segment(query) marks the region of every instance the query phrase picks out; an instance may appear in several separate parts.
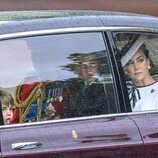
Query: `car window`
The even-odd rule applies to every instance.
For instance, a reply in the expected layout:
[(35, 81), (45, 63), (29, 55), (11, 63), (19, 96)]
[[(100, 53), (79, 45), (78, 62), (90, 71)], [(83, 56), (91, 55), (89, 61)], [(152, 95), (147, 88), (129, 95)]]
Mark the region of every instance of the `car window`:
[[(1, 65), (0, 68), (0, 82), (1, 94), (8, 93), (13, 99), (14, 103), (12, 105), (9, 98), (7, 102), (10, 106), (10, 116), (13, 112), (13, 118), (9, 116), (6, 118), (3, 117), (5, 124), (9, 124), (39, 121), (68, 118), (80, 117), (114, 113), (118, 113), (118, 108), (116, 104), (114, 84), (110, 66), (107, 55), (107, 50), (101, 33), (75, 33), (71, 34), (48, 35), (11, 39), (5, 40), (0, 42), (1, 57), (0, 60)], [(1, 99), (3, 95), (0, 95)], [(2, 99), (1, 102), (3, 104)]]
[(117, 51), (120, 57), (123, 70), (125, 75), (127, 88), (128, 89), (130, 105), (133, 112), (156, 110), (158, 109), (158, 36), (155, 34), (150, 34), (127, 33), (115, 33), (114, 36), (115, 43), (117, 48)]

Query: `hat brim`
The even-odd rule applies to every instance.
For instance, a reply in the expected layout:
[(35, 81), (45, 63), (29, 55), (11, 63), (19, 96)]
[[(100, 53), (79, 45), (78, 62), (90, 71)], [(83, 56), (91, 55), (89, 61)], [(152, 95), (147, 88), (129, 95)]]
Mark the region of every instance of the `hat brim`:
[(148, 37), (147, 35), (140, 35), (136, 41), (127, 52), (122, 58), (121, 61), (123, 68), (126, 64), (132, 57), (141, 46), (145, 41)]

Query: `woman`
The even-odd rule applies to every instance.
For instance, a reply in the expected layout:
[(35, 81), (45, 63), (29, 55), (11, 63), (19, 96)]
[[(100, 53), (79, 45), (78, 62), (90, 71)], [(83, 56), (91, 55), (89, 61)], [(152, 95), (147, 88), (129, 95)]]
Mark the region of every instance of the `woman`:
[(132, 57), (127, 63), (124, 67), (125, 72), (132, 80), (134, 84), (134, 87), (131, 88), (129, 93), (131, 105), (132, 107), (132, 111), (140, 111), (149, 110), (158, 109), (158, 82), (155, 81), (150, 74), (149, 70), (151, 66), (150, 67), (151, 62), (149, 56), (149, 52), (144, 44), (142, 44), (142, 45), (136, 52)]

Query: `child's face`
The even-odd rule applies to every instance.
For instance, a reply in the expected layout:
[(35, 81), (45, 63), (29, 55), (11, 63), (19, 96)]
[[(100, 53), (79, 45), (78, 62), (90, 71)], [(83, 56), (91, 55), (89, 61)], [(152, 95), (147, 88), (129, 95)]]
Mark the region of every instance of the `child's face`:
[(78, 68), (78, 73), (82, 79), (88, 83), (89, 83), (93, 82), (96, 78), (98, 74), (99, 68), (98, 61), (97, 63), (96, 56), (94, 55), (89, 55), (85, 57), (81, 57), (80, 62), (81, 62)]
[(2, 112), (3, 116), (4, 124), (10, 124), (11, 119), (12, 121), (13, 115), (13, 109), (12, 105), (8, 104), (10, 105), (6, 105), (2, 104)]

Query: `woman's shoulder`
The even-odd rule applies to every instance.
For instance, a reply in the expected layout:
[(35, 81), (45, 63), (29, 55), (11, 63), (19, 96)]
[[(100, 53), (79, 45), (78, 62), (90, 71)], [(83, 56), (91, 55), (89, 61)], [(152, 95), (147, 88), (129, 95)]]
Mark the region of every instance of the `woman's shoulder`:
[(153, 84), (156, 85), (158, 86), (158, 82), (157, 81)]
[(158, 82), (154, 82), (156, 83), (153, 83), (149, 85), (137, 88), (141, 91), (150, 91), (152, 93), (156, 91), (157, 93), (158, 91)]
[(154, 88), (158, 90), (158, 82), (157, 81), (155, 82), (150, 85), (149, 86), (149, 87)]
[(143, 86), (138, 86), (135, 88), (140, 89), (145, 89), (156, 88), (157, 87), (158, 89), (158, 82), (156, 82)]

